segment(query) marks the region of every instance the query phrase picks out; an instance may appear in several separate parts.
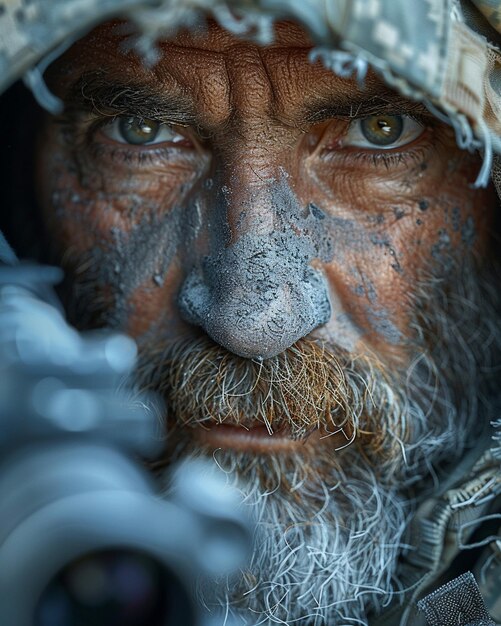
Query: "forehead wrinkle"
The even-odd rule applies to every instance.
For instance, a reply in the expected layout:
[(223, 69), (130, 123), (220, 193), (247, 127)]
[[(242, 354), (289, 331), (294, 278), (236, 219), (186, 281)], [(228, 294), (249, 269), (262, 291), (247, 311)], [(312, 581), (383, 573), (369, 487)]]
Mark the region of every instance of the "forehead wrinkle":
[(231, 94), (231, 82), (227, 65), (228, 56), (221, 53), (209, 52), (205, 50), (185, 50), (178, 46), (170, 46), (164, 53), (162, 59), (153, 70), (163, 83), (165, 75), (173, 77), (182, 92), (188, 94), (193, 102), (193, 106), (198, 112), (203, 127), (209, 131), (225, 124), (229, 117), (232, 109)]
[[(332, 76), (332, 80), (326, 80), (325, 76), (316, 83), (317, 88), (303, 98), (301, 103), (300, 118), (302, 122), (315, 123), (336, 118), (354, 118), (384, 113), (389, 114), (393, 113), (412, 114), (433, 118), (427, 108), (419, 102), (408, 99), (386, 85), (373, 70), (370, 70), (361, 88), (354, 78), (347, 79), (338, 77), (334, 72), (327, 70)], [(309, 83), (315, 85), (315, 80)]]
[(361, 89), (355, 80), (340, 77), (317, 61), (311, 62), (306, 49), (288, 47), (283, 49), (263, 49), (262, 55), (264, 67), (273, 90), (273, 117), (286, 125), (301, 126), (305, 123), (319, 121), (317, 118), (326, 119), (336, 117), (339, 111), (346, 113), (353, 104), (358, 105), (372, 99), (377, 95), (385, 93), (389, 99), (396, 97), (373, 72), (369, 73), (365, 81), (364, 89)]
[[(180, 46), (169, 44), (164, 63), (159, 63), (153, 76), (151, 71), (145, 72), (143, 81), (140, 72), (135, 72), (132, 78), (124, 81), (122, 76), (117, 80), (118, 71), (98, 69), (85, 72), (71, 85), (66, 99), (70, 109), (84, 108), (98, 114), (110, 116), (132, 114), (171, 124), (192, 126), (209, 138), (216, 131), (228, 126), (237, 113), (229, 93), (237, 87), (232, 86), (227, 64), (231, 57), (223, 53), (196, 49), (183, 50)], [(387, 112), (416, 112), (421, 115), (429, 113), (423, 106), (402, 97), (386, 87), (374, 73), (368, 74), (363, 91), (354, 80), (342, 79), (317, 63), (311, 64), (308, 60), (304, 49), (289, 46), (272, 50), (249, 45), (249, 52), (253, 47), (256, 53), (251, 55), (257, 62), (271, 96), (266, 113), (269, 119), (287, 126), (301, 127), (335, 118), (351, 118)], [(202, 64), (178, 63), (176, 57), (194, 54), (204, 57)], [(300, 91), (292, 84), (282, 85), (285, 73), (304, 75), (304, 80), (297, 81)], [(235, 54), (247, 45), (239, 41), (231, 46)], [(215, 88), (212, 84), (216, 73), (219, 83)], [(304, 84), (311, 90), (310, 95), (303, 90)]]

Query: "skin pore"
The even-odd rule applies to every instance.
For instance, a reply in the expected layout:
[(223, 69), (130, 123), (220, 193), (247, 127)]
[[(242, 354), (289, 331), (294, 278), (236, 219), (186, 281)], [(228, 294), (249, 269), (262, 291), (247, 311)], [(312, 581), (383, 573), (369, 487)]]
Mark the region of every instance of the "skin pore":
[(397, 558), (416, 483), (427, 478), (431, 466), (460, 456), (472, 431), (471, 413), (485, 387), (479, 372), (494, 361), (493, 312), (482, 307), (496, 201), (494, 189), (473, 189), (481, 159), (456, 147), (454, 132), (420, 105), (398, 96), (371, 73), (362, 87), (307, 59), (313, 44), (294, 23), (276, 24), (274, 44), (264, 48), (234, 37), (212, 22), (206, 27), (159, 43), (160, 60), (149, 68), (126, 46), (123, 24), (104, 24), (77, 43), (49, 69), (46, 80), (67, 107), (60, 118), (47, 117), (38, 140), (37, 186), (54, 258), (67, 272), (65, 300), (70, 319), (80, 328), (111, 326), (136, 338), (141, 355), (137, 386), (154, 388), (166, 396), (169, 414), (167, 460), (207, 451), (239, 486), (244, 476), (250, 486), (241, 489), (263, 526), (262, 552), (255, 555), (243, 580), (218, 595), (218, 601), (301, 626), (361, 623), (387, 599), (395, 586)]
[[(419, 106), (398, 97), (372, 76), (362, 92), (354, 81), (341, 79), (307, 57), (311, 44), (299, 28), (288, 24), (278, 26), (275, 44), (265, 49), (236, 39), (212, 24), (207, 34), (178, 36), (172, 43), (161, 43), (162, 60), (148, 70), (134, 54), (124, 54), (118, 27), (103, 26), (76, 45), (51, 69), (51, 86), (68, 103), (64, 120), (49, 119), (40, 141), (45, 157), (40, 160), (38, 178), (44, 210), (57, 246), (71, 272), (85, 274), (82, 264), (92, 265), (95, 312), (89, 323), (115, 325), (139, 340), (154, 332), (173, 337), (192, 336), (198, 332), (186, 310), (179, 307), (178, 295), (188, 274), (207, 254), (218, 257), (218, 245), (228, 248), (247, 235), (264, 235), (288, 221), (289, 252), (308, 255), (304, 265), (320, 270), (327, 281), (331, 308), (302, 329), (305, 335), (319, 327), (315, 333), (352, 350), (374, 351), (382, 358), (404, 358), (412, 291), (421, 270), (447, 255), (482, 247), (489, 228), (493, 191), (470, 188), (479, 167), (478, 158), (456, 147), (453, 132)], [(400, 116), (409, 128), (384, 150), (363, 138), (359, 120), (372, 114)], [(153, 143), (129, 146), (120, 133), (120, 115), (167, 122)], [(266, 345), (273, 314), (264, 304), (263, 319), (257, 323), (246, 309), (239, 326), (251, 325), (257, 342)], [(236, 288), (227, 298), (217, 294), (221, 302), (216, 314), (220, 319), (245, 298)], [(240, 346), (229, 338), (227, 348), (259, 357), (259, 348)], [(288, 346), (271, 342), (264, 353), (278, 353)], [(286, 216), (269, 207), (287, 204)], [(287, 276), (291, 285), (301, 277)], [(303, 270), (300, 263), (287, 269)], [(276, 262), (285, 262), (281, 250)]]

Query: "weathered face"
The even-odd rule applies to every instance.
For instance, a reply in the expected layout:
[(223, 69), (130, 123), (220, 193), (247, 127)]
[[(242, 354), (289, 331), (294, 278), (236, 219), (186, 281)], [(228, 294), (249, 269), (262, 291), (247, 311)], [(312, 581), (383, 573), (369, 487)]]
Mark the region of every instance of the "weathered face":
[[(299, 523), (319, 512), (345, 522), (336, 543), (322, 546), (333, 555), (344, 544), (346, 561), (336, 560), (336, 568), (347, 568), (336, 583), (332, 563), (324, 566), (339, 598), (355, 596), (348, 582), (354, 559), (361, 561), (356, 584), (374, 587), (378, 563), (396, 561), (362, 551), (377, 549), (363, 538), (373, 523), (392, 546), (399, 544), (404, 506), (394, 495), (410, 474), (419, 475), (427, 453), (436, 458), (462, 447), (450, 433), (468, 431), (463, 416), (454, 408), (463, 375), (473, 384), (476, 360), (449, 359), (452, 340), (441, 335), (465, 259), (488, 258), (495, 196), (492, 191), (472, 188), (480, 165), (479, 156), (457, 149), (453, 131), (420, 106), (399, 97), (371, 74), (362, 88), (308, 59), (312, 44), (298, 26), (278, 24), (274, 45), (262, 48), (231, 36), (214, 24), (199, 34), (183, 34), (160, 44), (160, 61), (149, 69), (124, 44), (123, 26), (104, 25), (75, 45), (50, 71), (50, 87), (67, 103), (64, 117), (47, 120), (39, 141), (38, 182), (43, 211), (57, 258), (69, 274), (68, 308), (79, 327), (110, 325), (136, 337), (142, 354), (141, 380), (165, 392), (169, 409), (172, 454), (182, 446), (229, 450), (227, 459), (243, 472), (242, 463), (266, 483), (271, 463), (288, 505), (275, 507), (277, 524), (289, 524), (294, 505)], [(331, 484), (354, 479), (363, 487), (343, 492), (334, 509), (322, 499)], [(301, 505), (299, 484), (320, 475), (323, 488), (309, 489), (310, 510)], [(359, 529), (348, 512), (362, 506), (367, 513)], [(383, 484), (376, 511), (369, 503), (374, 484)], [(393, 564), (378, 587), (388, 593)], [(446, 365), (441, 370), (431, 356), (435, 347)], [(334, 452), (356, 438), (354, 447)], [(175, 434), (179, 423), (192, 427)], [(359, 605), (346, 613), (362, 615)], [(440, 313), (429, 312), (442, 300)], [(285, 541), (279, 532), (272, 541)]]
[[(417, 105), (403, 100), (372, 76), (361, 91), (354, 80), (342, 80), (319, 64), (308, 61), (311, 44), (298, 27), (282, 24), (272, 47), (263, 48), (238, 40), (213, 25), (207, 34), (181, 36), (161, 45), (162, 59), (149, 71), (133, 53), (125, 53), (119, 28), (102, 27), (76, 45), (53, 70), (53, 86), (67, 102), (69, 120), (63, 126), (53, 119), (47, 123), (38, 171), (45, 212), (68, 266), (75, 266), (75, 260), (99, 258), (99, 266), (91, 266), (95, 282), (94, 319), (116, 325), (141, 341), (145, 336), (192, 337), (203, 332), (232, 352), (252, 359), (279, 354), (294, 342), (313, 333), (351, 351), (374, 351), (384, 359), (404, 355), (416, 283), (422, 270), (439, 269), (450, 255), (461, 256), (484, 244), (493, 193), (471, 189), (479, 167), (478, 158), (456, 148), (453, 132)], [(89, 269), (78, 267), (79, 277)]]
[(298, 26), (279, 24), (274, 45), (264, 48), (236, 39), (212, 23), (207, 33), (181, 35), (160, 46), (161, 60), (149, 70), (124, 44), (123, 26), (106, 25), (76, 44), (52, 69), (50, 85), (66, 101), (67, 113), (62, 120), (49, 118), (41, 138), (38, 177), (43, 207), (58, 257), (70, 275), (75, 324), (82, 326), (112, 325), (134, 336), (142, 347), (161, 346), (167, 341), (208, 337), (231, 353), (255, 360), (279, 355), (301, 338), (313, 338), (357, 356), (370, 354), (387, 363), (406, 363), (412, 358), (410, 325), (416, 314), (418, 286), (424, 275), (445, 276), (454, 259), (461, 259), (477, 250), (485, 251), (494, 200), (492, 191), (471, 189), (479, 167), (478, 157), (456, 148), (453, 131), (435, 119), (423, 108), (399, 97), (371, 75), (363, 88), (308, 60), (311, 43)]

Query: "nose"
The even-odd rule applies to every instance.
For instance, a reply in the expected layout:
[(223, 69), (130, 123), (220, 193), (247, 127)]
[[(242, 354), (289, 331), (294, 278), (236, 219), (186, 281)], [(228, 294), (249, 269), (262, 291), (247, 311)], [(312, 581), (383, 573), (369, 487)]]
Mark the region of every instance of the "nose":
[(326, 278), (321, 270), (312, 267), (312, 260), (318, 256), (318, 247), (304, 222), (307, 218), (286, 181), (274, 181), (264, 189), (248, 184), (236, 186), (248, 192), (220, 198), (216, 211), (226, 219), (227, 230), (231, 233), (229, 241), (220, 236), (212, 238), (209, 254), (187, 276), (179, 296), (179, 307), (184, 318), (191, 323), (200, 326), (212, 339), (232, 352), (247, 358), (269, 358), (278, 354), (298, 340), (329, 320), (331, 311)]

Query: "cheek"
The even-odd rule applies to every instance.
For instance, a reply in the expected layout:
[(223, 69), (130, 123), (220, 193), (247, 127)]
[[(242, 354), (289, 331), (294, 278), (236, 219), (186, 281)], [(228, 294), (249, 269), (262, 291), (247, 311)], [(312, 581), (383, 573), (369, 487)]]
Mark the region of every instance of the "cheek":
[[(72, 238), (71, 224), (77, 224), (85, 229), (90, 228), (97, 238), (106, 238), (113, 227), (129, 232), (141, 221), (159, 219), (184, 201), (187, 194), (200, 178), (203, 165), (189, 158), (174, 160), (166, 167), (154, 162), (154, 158), (140, 157), (145, 161), (140, 168), (136, 162), (138, 158), (119, 150), (112, 156), (109, 149), (105, 151), (87, 144), (79, 145), (73, 138), (65, 139), (58, 132), (49, 126), (39, 145), (37, 178), (39, 195), (43, 200), (43, 209), (47, 220), (54, 228), (57, 235), (63, 230), (65, 238)], [(67, 225), (71, 230), (64, 230)]]
[(441, 162), (434, 159), (424, 167), (420, 163), (409, 171), (376, 175), (363, 170), (338, 171), (330, 182), (330, 200), (325, 191), (326, 175), (322, 187), (310, 186), (309, 193), (328, 216), (328, 227), (332, 239), (333, 258), (324, 268), (330, 283), (333, 315), (324, 332), (332, 339), (350, 349), (359, 342), (389, 356), (399, 351), (411, 337), (409, 322), (413, 320), (419, 286), (428, 277), (444, 278), (461, 260), (487, 252), (497, 196), (492, 188), (475, 190), (469, 185), (478, 171), (479, 163), (469, 155), (459, 154), (451, 171), (446, 154)]
[[(134, 177), (125, 174), (120, 167), (99, 169), (63, 149), (56, 141), (44, 142), (44, 152), (38, 160), (37, 180), (44, 218), (48, 226), (55, 257), (63, 266), (74, 288), (69, 298), (75, 298), (77, 290), (97, 309), (90, 325), (110, 325), (137, 336), (145, 332), (160, 319), (168, 318), (173, 308), (173, 301), (181, 279), (179, 263), (176, 262), (180, 241), (193, 238), (197, 222), (196, 207), (185, 208), (185, 197), (193, 182), (194, 172), (188, 168), (176, 168), (177, 177), (171, 172), (156, 175)], [(80, 320), (73, 320), (80, 326)]]

